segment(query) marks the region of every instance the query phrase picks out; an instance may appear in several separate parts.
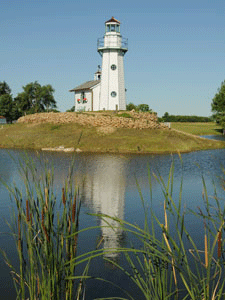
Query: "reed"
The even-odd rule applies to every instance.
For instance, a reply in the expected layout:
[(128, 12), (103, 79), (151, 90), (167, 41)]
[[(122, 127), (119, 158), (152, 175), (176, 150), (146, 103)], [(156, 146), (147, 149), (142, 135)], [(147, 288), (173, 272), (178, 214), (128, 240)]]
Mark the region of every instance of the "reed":
[[(26, 164), (21, 162), (21, 168), (24, 178), (24, 190), (19, 190), (16, 186), (8, 188), (16, 204), (15, 223), (14, 233), (19, 261), (18, 271), (7, 261), (11, 269), (17, 294), (17, 299), (57, 299), (85, 299), (85, 281), (94, 277), (87, 274), (92, 259), (100, 257), (109, 262), (126, 274), (137, 287), (144, 296), (140, 299), (169, 300), (216, 300), (225, 298), (224, 241), (222, 235), (225, 228), (225, 207), (219, 198), (215, 189), (212, 199), (208, 196), (204, 178), (202, 176), (204, 209), (188, 211), (201, 220), (202, 227), (195, 229), (201, 231), (197, 242), (190, 234), (186, 220), (187, 210), (183, 209), (182, 196), (183, 178), (181, 177), (179, 196), (175, 198), (173, 185), (174, 167), (172, 163), (167, 182), (164, 181), (160, 174), (153, 174), (149, 171), (150, 201), (147, 206), (137, 181), (137, 188), (143, 205), (144, 215), (144, 221), (142, 227), (111, 216), (100, 214), (94, 214), (104, 220), (106, 226), (111, 226), (111, 220), (116, 221), (129, 238), (130, 234), (133, 240), (137, 239), (139, 247), (134, 246), (111, 249), (99, 249), (101, 242), (95, 250), (77, 256), (77, 248), (78, 236), (83, 232), (100, 226), (78, 230), (79, 226), (80, 198), (78, 189), (74, 189), (71, 171), (62, 188), (61, 199), (57, 199), (54, 190), (54, 172), (45, 167), (45, 171), (39, 174), (32, 160), (27, 158)], [(155, 214), (153, 207), (152, 175), (162, 188), (164, 206), (160, 217)], [(125, 257), (127, 265), (123, 265), (105, 254), (112, 252), (119, 253)], [(82, 275), (76, 275), (76, 267), (83, 262), (87, 262)], [(124, 293), (124, 298), (112, 297), (103, 299), (136, 299), (120, 286)], [(102, 278), (94, 278), (98, 280), (108, 282)], [(202, 245), (199, 249), (199, 239)], [(57, 206), (60, 201), (61, 209)]]
[[(152, 179), (149, 171), (150, 196), (151, 195), (150, 203), (148, 209), (138, 184), (137, 185), (142, 203), (144, 208), (144, 223), (142, 228), (138, 226), (112, 216), (99, 214), (97, 215), (105, 221), (106, 225), (110, 223), (109, 219), (116, 220), (128, 237), (131, 235), (137, 239), (142, 246), (137, 248), (133, 246), (126, 248), (109, 249), (105, 250), (120, 253), (125, 256), (128, 265), (126, 267), (104, 255), (104, 259), (118, 268), (128, 276), (137, 287), (143, 295), (143, 299), (152, 299), (156, 300), (169, 299), (173, 299), (212, 300), (225, 298), (224, 241), (222, 238), (222, 233), (225, 229), (225, 207), (217, 196), (216, 189), (211, 202), (208, 197), (204, 177), (202, 178), (203, 186), (203, 201), (205, 205), (204, 210), (199, 209), (199, 212), (191, 211), (187, 213), (193, 213), (196, 218), (200, 218), (202, 224), (202, 228), (195, 228), (200, 231), (198, 240), (194, 240), (188, 230), (188, 224), (185, 219), (187, 211), (182, 208), (182, 195), (183, 177), (181, 180), (179, 198), (174, 200), (173, 193), (173, 182), (174, 166), (172, 164), (169, 176), (166, 183), (159, 174), (152, 174), (161, 186), (164, 197), (164, 218), (156, 216), (152, 208), (153, 199), (152, 196)], [(134, 299), (132, 296), (122, 299)], [(201, 250), (199, 245), (202, 245)]]
[(37, 169), (32, 159), (27, 156), (20, 161), (20, 169), (24, 184), (24, 188), (20, 189), (15, 186), (11, 187), (7, 186), (13, 201), (16, 205), (14, 233), (19, 261), (19, 268), (14, 268), (7, 259), (6, 253), (4, 255), (10, 268), (17, 294), (17, 299), (27, 299), (31, 300), (44, 299), (64, 299), (68, 300), (73, 299), (79, 299), (83, 292), (83, 289), (77, 287), (74, 280), (69, 278), (75, 274), (76, 264), (72, 261), (77, 255), (77, 244), (79, 221), (80, 203), (79, 190), (74, 187), (72, 172), (72, 167), (62, 189), (62, 198), (58, 200), (54, 187), (54, 171), (49, 169), (48, 165), (44, 163), (41, 174)]

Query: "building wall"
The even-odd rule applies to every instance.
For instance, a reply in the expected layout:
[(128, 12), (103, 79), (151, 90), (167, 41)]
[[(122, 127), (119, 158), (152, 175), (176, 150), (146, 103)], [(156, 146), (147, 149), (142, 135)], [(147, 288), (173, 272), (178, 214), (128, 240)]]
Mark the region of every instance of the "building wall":
[(93, 95), (93, 111), (99, 111), (100, 109), (100, 93), (101, 85), (100, 83), (92, 89)]
[[(82, 95), (82, 91), (79, 91), (75, 92), (75, 111), (91, 111), (92, 109), (92, 91), (88, 90), (87, 91), (83, 91), (84, 93), (84, 98), (88, 99), (83, 101), (82, 101), (81, 97)], [(78, 99), (81, 99), (79, 103), (78, 100)]]
[(101, 81), (101, 85), (100, 104), (100, 110), (107, 110), (108, 108), (108, 101), (109, 103), (108, 95), (109, 91), (108, 82), (110, 62), (110, 52), (108, 49), (107, 51), (105, 50), (102, 57), (102, 70)]
[(119, 86), (118, 90), (119, 94), (119, 110), (126, 110), (126, 97), (125, 88), (124, 71), (124, 56), (122, 52), (123, 51), (121, 51), (118, 56), (118, 67), (119, 71), (118, 76), (118, 86)]
[[(125, 110), (126, 108), (125, 90), (124, 81), (124, 72), (123, 55), (121, 51), (117, 49), (117, 50), (112, 49), (104, 50), (102, 58), (102, 70), (101, 85), (100, 106), (100, 110), (116, 110), (117, 107), (120, 110)], [(112, 70), (111, 67), (112, 65), (116, 65), (116, 70)], [(116, 92), (116, 96), (113, 98), (111, 94), (112, 92)]]

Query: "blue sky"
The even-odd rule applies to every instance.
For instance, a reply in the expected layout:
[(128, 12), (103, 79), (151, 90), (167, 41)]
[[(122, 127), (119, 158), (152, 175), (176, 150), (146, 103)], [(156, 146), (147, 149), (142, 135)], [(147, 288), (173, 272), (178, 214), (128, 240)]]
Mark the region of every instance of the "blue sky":
[(36, 80), (42, 85), (51, 84), (55, 90), (54, 94), (59, 110), (64, 111), (74, 106), (74, 94), (67, 91), (82, 83), (93, 79), (93, 75), (101, 61), (101, 57), (97, 52), (97, 38), (104, 36), (104, 22), (113, 16), (121, 21), (121, 36), (128, 38), (128, 51), (124, 58), (125, 68), (125, 83), (127, 90), (127, 103), (132, 102), (136, 104), (146, 103), (161, 116), (166, 112), (170, 114), (197, 115), (207, 116), (211, 115), (211, 101), (225, 77), (225, 1), (215, 0), (194, 0), (185, 1), (167, 0), (150, 1), (116, 0), (112, 1), (104, 0), (63, 1), (53, 0), (0, 0), (0, 81), (6, 81), (12, 89), (13, 97), (22, 91), (22, 86)]

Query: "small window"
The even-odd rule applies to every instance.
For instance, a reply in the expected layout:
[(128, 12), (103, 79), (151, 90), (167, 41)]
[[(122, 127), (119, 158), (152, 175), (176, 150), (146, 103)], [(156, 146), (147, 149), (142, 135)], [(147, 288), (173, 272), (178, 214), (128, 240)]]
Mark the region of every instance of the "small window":
[(119, 34), (120, 30), (120, 26), (118, 25), (116, 25), (116, 32), (118, 32)]
[(115, 24), (112, 24), (111, 27), (111, 31), (115, 31)]
[(112, 70), (116, 70), (116, 65), (114, 64), (112, 64), (111, 67)]
[(83, 91), (82, 93), (81, 91), (81, 96), (80, 97), (82, 102), (83, 102), (84, 96), (85, 96)]
[(106, 32), (109, 32), (110, 30), (110, 25), (107, 25), (106, 30)]
[(112, 91), (111, 94), (112, 97), (116, 97), (117, 93), (114, 91)]

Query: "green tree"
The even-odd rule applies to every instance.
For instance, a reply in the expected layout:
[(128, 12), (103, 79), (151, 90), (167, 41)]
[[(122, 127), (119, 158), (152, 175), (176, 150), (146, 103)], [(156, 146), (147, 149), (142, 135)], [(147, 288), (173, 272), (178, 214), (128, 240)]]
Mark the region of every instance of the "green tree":
[(148, 112), (152, 110), (149, 109), (149, 105), (145, 104), (141, 104), (137, 106), (137, 110), (143, 112)]
[(57, 106), (56, 107), (56, 102), (53, 95), (54, 91), (54, 90), (51, 85), (48, 85), (42, 86), (36, 81), (30, 83), (23, 87), (23, 92), (18, 94), (15, 100), (17, 102), (18, 110), (22, 112), (23, 114), (28, 113), (28, 114), (42, 112), (54, 110)]
[(212, 107), (213, 116), (217, 123), (218, 123), (222, 126), (225, 127), (225, 82), (224, 80), (221, 84), (221, 86), (218, 90), (218, 91), (212, 100), (211, 109)]
[(134, 110), (132, 109), (136, 110), (136, 108), (137, 108), (135, 104), (131, 103), (130, 103), (126, 105), (126, 110), (129, 111)]
[(72, 108), (68, 110), (65, 111), (67, 112), (75, 112), (75, 106), (72, 106)]
[(0, 96), (0, 115), (5, 117), (7, 121), (8, 122), (12, 122), (13, 118), (12, 110), (13, 106), (13, 100), (11, 95), (9, 94), (4, 94)]
[(167, 122), (169, 122), (169, 113), (167, 112), (166, 111), (162, 117), (163, 120)]
[(8, 84), (4, 81), (2, 82), (0, 82), (0, 96), (3, 95), (7, 94), (10, 95), (11, 94), (11, 90)]

